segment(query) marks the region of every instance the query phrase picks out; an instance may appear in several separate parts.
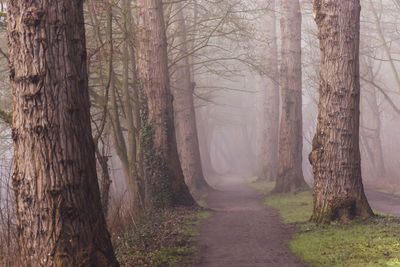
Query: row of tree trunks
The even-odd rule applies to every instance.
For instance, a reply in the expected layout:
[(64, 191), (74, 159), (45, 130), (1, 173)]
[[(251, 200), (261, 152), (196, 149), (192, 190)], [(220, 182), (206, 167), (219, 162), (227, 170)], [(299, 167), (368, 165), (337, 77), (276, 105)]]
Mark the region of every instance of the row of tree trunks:
[(215, 131), (215, 126), (210, 120), (210, 109), (206, 106), (198, 110), (199, 112), (196, 113), (196, 118), (199, 140), (201, 158), (203, 171), (205, 177), (209, 178), (213, 178), (218, 175), (219, 175), (214, 166), (211, 157), (211, 149), (212, 137)]
[(263, 55), (266, 62), (266, 70), (267, 74), (261, 77), (262, 114), (261, 133), (260, 143), (257, 147), (261, 150), (258, 153), (257, 175), (260, 180), (275, 180), (277, 175), (278, 155), (279, 127), (279, 105), (280, 107), (279, 84), (278, 53), (276, 27), (275, 0), (270, 0), (264, 4), (267, 11), (263, 23), (265, 26), (265, 33), (268, 40), (268, 45), (263, 50)]
[[(380, 181), (386, 176), (386, 170), (383, 156), (383, 152), (381, 138), (381, 111), (379, 105), (375, 88), (369, 83), (364, 83), (361, 92), (361, 116), (360, 127), (361, 149), (362, 155), (365, 155), (362, 161), (362, 173), (367, 174), (362, 178)], [(363, 78), (374, 83), (375, 78), (372, 62), (367, 62), (369, 61), (366, 57), (362, 57), (363, 61), (361, 70)]]
[(336, 220), (346, 221), (358, 217), (366, 218), (373, 214), (365, 196), (362, 183), (359, 144), (359, 121), (360, 113), (359, 109), (360, 97), (359, 64), (360, 4), (359, 0), (315, 0), (314, 5), (314, 17), (318, 27), (321, 52), (321, 60), (317, 131), (312, 143), (313, 147), (310, 156), (310, 161), (313, 165), (314, 181), (313, 195), (314, 209), (312, 221), (319, 223), (326, 223)]
[(278, 166), (276, 184), (273, 192), (277, 193), (290, 192), (296, 191), (308, 188), (304, 180), (302, 169), (302, 150), (303, 146), (302, 129), (302, 81), (301, 58), (301, 16), (300, 5), (298, 0), (293, 1), (281, 0), (281, 32), (282, 38), (280, 79), (282, 106), (279, 141)]
[(207, 192), (211, 188), (205, 180), (202, 168), (197, 131), (195, 109), (193, 96), (195, 87), (195, 83), (191, 79), (191, 71), (188, 54), (189, 50), (188, 45), (185, 20), (183, 9), (183, 3), (175, 3), (176, 20), (174, 24), (174, 48), (180, 52), (175, 53), (173, 61), (173, 66), (171, 70), (171, 83), (173, 90), (176, 134), (180, 159), (186, 183), (189, 187), (192, 193), (197, 196)]
[(139, 20), (138, 25), (139, 36), (138, 57), (138, 70), (140, 80), (143, 87), (141, 113), (141, 149), (144, 157), (145, 202), (146, 208), (164, 208), (179, 205), (193, 205), (194, 201), (185, 182), (178, 155), (174, 123), (173, 105), (169, 82), (167, 49), (167, 45), (163, 12), (163, 5), (161, 0), (137, 0)]
[(15, 149), (13, 183), (16, 198), (19, 235), (21, 248), (21, 266), (119, 266), (114, 255), (101, 206), (96, 170), (94, 145), (91, 130), (86, 62), (86, 50), (83, 11), (83, 1), (73, 0), (46, 1), (40, 0), (27, 1), (19, 0), (7, 0), (8, 20), (7, 27), (10, 58), (10, 76), (13, 98), (13, 118), (12, 135)]

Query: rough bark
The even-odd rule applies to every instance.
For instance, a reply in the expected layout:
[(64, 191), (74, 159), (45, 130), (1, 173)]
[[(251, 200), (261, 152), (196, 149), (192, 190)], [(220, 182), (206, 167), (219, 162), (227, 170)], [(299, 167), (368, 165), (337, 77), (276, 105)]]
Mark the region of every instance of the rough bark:
[(138, 71), (140, 80), (143, 87), (141, 111), (141, 148), (144, 155), (145, 198), (146, 208), (151, 209), (165, 208), (177, 205), (193, 205), (194, 201), (184, 181), (184, 177), (178, 155), (174, 125), (173, 105), (169, 82), (167, 46), (162, 4), (162, 0), (137, 0), (139, 18), (138, 23), (139, 35), (138, 58)]
[(268, 1), (267, 12), (264, 22), (265, 28), (265, 33), (268, 39), (268, 45), (263, 52), (267, 68), (267, 75), (262, 77), (262, 86), (264, 90), (263, 99), (263, 116), (261, 139), (260, 150), (260, 159), (261, 161), (258, 168), (258, 177), (262, 180), (275, 180), (277, 175), (278, 157), (279, 129), (279, 108), (280, 104), (279, 87), (278, 53), (277, 43), (275, 7), (275, 0)]
[(14, 143), (14, 163), (13, 184), (17, 206), (18, 230), (21, 252), (21, 266), (118, 266), (113, 252), (102, 209), (96, 171), (94, 145), (91, 132), (86, 61), (86, 48), (83, 15), (83, 1), (71, 0), (48, 1), (38, 0), (29, 1), (7, 0), (8, 18), (8, 38), (10, 57), (10, 76), (13, 98), (13, 118), (12, 135)]
[(199, 195), (208, 191), (210, 188), (204, 178), (201, 162), (194, 104), (194, 100), (193, 96), (195, 87), (195, 83), (191, 79), (190, 67), (188, 53), (188, 43), (186, 35), (186, 28), (183, 11), (183, 7), (182, 3), (176, 3), (175, 8), (177, 13), (174, 28), (176, 28), (174, 36), (174, 47), (176, 51), (172, 69), (171, 84), (174, 98), (175, 126), (178, 150), (183, 171), (186, 183), (189, 187), (192, 193)]
[(345, 0), (341, 1), (329, 0), (316, 0), (314, 4), (314, 17), (318, 27), (321, 53), (320, 87), (319, 94), (317, 131), (312, 144), (313, 148), (309, 158), (313, 166), (314, 180), (313, 196), (314, 208), (312, 220), (318, 223), (328, 223), (335, 220), (346, 221), (358, 217), (364, 218), (373, 215), (364, 193), (361, 175), (361, 165), (359, 145), (359, 107), (360, 97), (359, 64), (360, 4), (359, 0)]
[(301, 190), (307, 188), (303, 175), (302, 168), (302, 150), (303, 146), (302, 129), (302, 81), (301, 58), (301, 14), (299, 0), (293, 1), (281, 0), (281, 23), (282, 45), (281, 49), (282, 59), (280, 73), (280, 79), (282, 102), (282, 106), (279, 141), (279, 150), (278, 169), (276, 183), (274, 190), (275, 193), (289, 192)]

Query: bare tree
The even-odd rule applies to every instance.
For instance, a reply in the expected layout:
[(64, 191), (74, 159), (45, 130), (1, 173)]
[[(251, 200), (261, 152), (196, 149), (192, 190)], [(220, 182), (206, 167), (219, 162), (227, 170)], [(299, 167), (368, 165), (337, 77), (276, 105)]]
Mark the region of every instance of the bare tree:
[(328, 223), (335, 220), (345, 221), (360, 217), (365, 218), (373, 215), (364, 193), (361, 175), (361, 165), (359, 145), (359, 120), (360, 114), (359, 107), (360, 97), (359, 64), (360, 8), (360, 0), (346, 0), (342, 1), (328, 0), (316, 0), (314, 4), (314, 17), (318, 27), (321, 52), (321, 64), (317, 131), (313, 141), (313, 149), (309, 158), (313, 166), (314, 180), (313, 196), (314, 208), (312, 220), (318, 223)]
[(262, 76), (261, 82), (262, 94), (262, 110), (263, 114), (262, 119), (262, 128), (260, 144), (258, 146), (260, 149), (258, 163), (257, 175), (260, 179), (275, 180), (277, 175), (278, 155), (279, 129), (279, 105), (280, 100), (279, 91), (278, 49), (277, 44), (275, 0), (271, 0), (266, 3), (265, 9), (268, 10), (264, 16), (263, 25), (267, 40), (267, 44), (263, 46), (262, 52), (265, 62), (266, 74)]
[(191, 78), (191, 70), (189, 62), (190, 58), (187, 53), (189, 53), (187, 35), (187, 30), (184, 13), (184, 5), (178, 2), (175, 7), (176, 18), (173, 25), (175, 29), (173, 36), (173, 45), (175, 52), (173, 54), (175, 63), (171, 69), (171, 84), (173, 89), (174, 101), (175, 123), (177, 142), (180, 159), (186, 183), (194, 194), (201, 194), (211, 189), (205, 180), (202, 168), (200, 154), (194, 103), (194, 97), (195, 83)]
[(143, 87), (141, 106), (141, 118), (142, 122), (141, 137), (141, 145), (144, 156), (145, 201), (146, 207), (151, 209), (168, 207), (176, 205), (193, 205), (194, 201), (185, 183), (183, 174), (177, 150), (174, 121), (172, 98), (169, 82), (167, 47), (162, 0), (138, 0), (138, 28), (139, 32), (138, 63), (139, 77)]
[(281, 0), (281, 25), (282, 45), (281, 49), (282, 59), (280, 73), (280, 79), (282, 102), (282, 108), (279, 141), (279, 152), (278, 169), (276, 185), (273, 191), (277, 193), (297, 191), (308, 187), (304, 180), (302, 169), (302, 151), (303, 147), (302, 130), (302, 80), (301, 57), (301, 14), (300, 5), (298, 0), (295, 1)]
[[(360, 106), (360, 129), (361, 149), (362, 157), (365, 156), (365, 161), (363, 157), (362, 172), (364, 175), (364, 179), (367, 177), (374, 179), (376, 181), (382, 181), (386, 175), (386, 170), (384, 161), (382, 144), (381, 139), (381, 130), (382, 126), (381, 117), (381, 112), (378, 101), (377, 92), (373, 86), (368, 82), (364, 82), (362, 85), (360, 97), (361, 97)], [(374, 83), (376, 76), (373, 69), (373, 63), (371, 59), (364, 56), (360, 58), (362, 63), (361, 68), (362, 74), (359, 75)]]

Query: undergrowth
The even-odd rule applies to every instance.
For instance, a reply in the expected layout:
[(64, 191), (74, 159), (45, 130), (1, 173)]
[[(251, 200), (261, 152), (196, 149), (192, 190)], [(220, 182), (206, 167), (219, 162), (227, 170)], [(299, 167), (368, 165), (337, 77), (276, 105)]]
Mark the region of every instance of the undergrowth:
[(296, 225), (296, 232), (293, 238), (289, 243), (290, 248), (293, 253), (303, 261), (310, 266), (400, 266), (400, 218), (387, 215), (381, 215), (365, 220), (358, 220), (348, 223), (335, 223), (328, 225), (318, 225), (309, 222), (312, 212), (312, 199), (311, 192), (292, 193), (288, 194), (274, 195), (268, 194), (274, 186), (267, 182), (251, 184), (266, 196), (265, 204), (271, 206), (279, 211), (284, 223)]
[(196, 253), (194, 245), (194, 238), (199, 235), (197, 227), (203, 220), (210, 216), (210, 212), (203, 209), (175, 208), (177, 209), (168, 210), (147, 216), (138, 223), (134, 229), (118, 235), (113, 236), (113, 242), (116, 255), (118, 260), (122, 266), (182, 266), (186, 266), (190, 265), (190, 259), (193, 259)]

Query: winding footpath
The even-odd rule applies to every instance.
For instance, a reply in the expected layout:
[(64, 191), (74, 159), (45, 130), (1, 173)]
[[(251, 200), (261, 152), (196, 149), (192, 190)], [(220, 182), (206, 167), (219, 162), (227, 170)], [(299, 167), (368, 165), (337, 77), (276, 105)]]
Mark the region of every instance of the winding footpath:
[(273, 209), (263, 204), (261, 197), (254, 189), (250, 187), (242, 180), (238, 178), (230, 178), (229, 181), (221, 181), (217, 187), (217, 190), (209, 194), (207, 201), (209, 208), (213, 210), (214, 214), (204, 222), (200, 228), (200, 236), (197, 242), (199, 250), (198, 258), (194, 266), (236, 267), (277, 266), (305, 266), (301, 262), (292, 255), (289, 250), (287, 244), (294, 230), (293, 226), (289, 226), (283, 225), (277, 212)]

